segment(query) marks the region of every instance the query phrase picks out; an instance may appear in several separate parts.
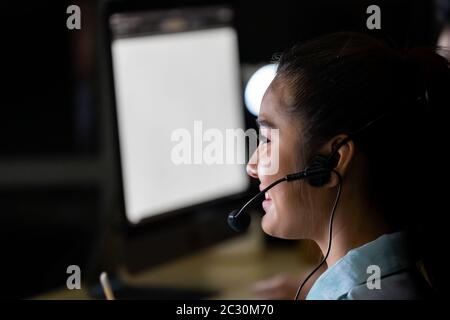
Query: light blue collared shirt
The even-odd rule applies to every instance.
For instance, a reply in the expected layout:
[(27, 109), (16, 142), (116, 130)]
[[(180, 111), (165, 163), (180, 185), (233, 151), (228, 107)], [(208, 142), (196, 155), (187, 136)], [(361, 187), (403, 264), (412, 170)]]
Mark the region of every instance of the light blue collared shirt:
[[(362, 246), (351, 250), (323, 273), (316, 281), (310, 290), (306, 298), (308, 300), (340, 300), (355, 299), (352, 294), (353, 289), (357, 288), (365, 290), (368, 293), (377, 289), (369, 290), (366, 284), (373, 272), (368, 272), (368, 266), (375, 265), (379, 267), (381, 285), (384, 286), (381, 280), (395, 274), (399, 274), (415, 266), (415, 263), (408, 252), (406, 234), (405, 232), (397, 232), (395, 233), (382, 235), (377, 239)], [(406, 278), (404, 277), (395, 281), (401, 286), (405, 283), (405, 278), (408, 282), (410, 277)], [(408, 289), (412, 286), (407, 286), (399, 289), (398, 291)]]

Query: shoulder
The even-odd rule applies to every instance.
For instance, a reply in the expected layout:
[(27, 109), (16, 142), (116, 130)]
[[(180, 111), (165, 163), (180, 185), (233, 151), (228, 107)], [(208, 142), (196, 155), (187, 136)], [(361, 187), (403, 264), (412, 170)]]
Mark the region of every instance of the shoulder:
[(352, 288), (342, 299), (355, 300), (416, 300), (429, 298), (431, 295), (431, 289), (421, 274), (415, 270), (409, 270), (386, 276), (380, 279), (380, 289), (369, 289), (365, 283)]

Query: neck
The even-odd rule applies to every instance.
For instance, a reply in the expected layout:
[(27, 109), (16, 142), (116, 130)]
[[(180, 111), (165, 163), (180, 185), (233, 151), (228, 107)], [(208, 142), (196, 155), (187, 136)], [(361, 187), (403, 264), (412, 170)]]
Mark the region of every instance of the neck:
[[(333, 225), (331, 249), (326, 262), (328, 268), (334, 264), (351, 250), (374, 240), (382, 235), (393, 231), (385, 222), (380, 212), (377, 211), (370, 207), (370, 200), (364, 198), (359, 194), (353, 193), (343, 190), (340, 200), (336, 208)], [(316, 240), (323, 254), (327, 252), (329, 240), (329, 226), (327, 224), (319, 238)], [(331, 198), (335, 198), (335, 191), (334, 194)]]

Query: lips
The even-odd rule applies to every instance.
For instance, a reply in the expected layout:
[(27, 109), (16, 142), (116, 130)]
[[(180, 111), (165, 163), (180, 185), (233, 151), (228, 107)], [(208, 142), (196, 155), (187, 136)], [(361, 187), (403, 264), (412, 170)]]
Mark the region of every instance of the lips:
[[(272, 205), (272, 198), (270, 197), (269, 192), (267, 192), (263, 195), (265, 195), (265, 199), (262, 204), (263, 209), (267, 212)], [(265, 187), (264, 187), (260, 185), (260, 189), (261, 191), (264, 190)]]
[(267, 213), (270, 208), (271, 207), (273, 202), (272, 199), (268, 198), (270, 199), (266, 199), (262, 202), (262, 206), (265, 212)]

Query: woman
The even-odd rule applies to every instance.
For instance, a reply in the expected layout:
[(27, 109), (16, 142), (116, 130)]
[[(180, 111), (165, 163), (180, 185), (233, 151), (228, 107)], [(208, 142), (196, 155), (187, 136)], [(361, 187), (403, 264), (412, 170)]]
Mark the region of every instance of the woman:
[[(262, 229), (271, 236), (289, 239), (311, 239), (317, 243), (326, 259), (302, 289), (299, 298), (314, 299), (416, 299), (428, 297), (437, 288), (435, 276), (439, 267), (435, 259), (433, 233), (427, 234), (428, 222), (435, 222), (430, 218), (437, 193), (434, 189), (433, 158), (442, 148), (438, 143), (440, 118), (435, 111), (441, 107), (445, 92), (450, 86), (448, 62), (433, 51), (416, 49), (407, 51), (396, 50), (368, 36), (352, 33), (337, 33), (291, 48), (280, 56), (276, 76), (264, 95), (259, 116), (261, 142), (247, 165), (247, 172), (251, 177), (259, 179), (261, 190), (278, 179), (312, 165), (316, 154), (332, 157), (332, 171), (328, 181), (318, 187), (302, 180), (280, 183), (268, 191), (263, 206), (265, 213), (262, 220)], [(279, 169), (276, 174), (267, 174), (273, 155), (272, 150), (279, 150)]]

